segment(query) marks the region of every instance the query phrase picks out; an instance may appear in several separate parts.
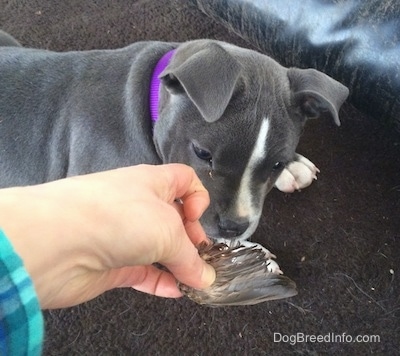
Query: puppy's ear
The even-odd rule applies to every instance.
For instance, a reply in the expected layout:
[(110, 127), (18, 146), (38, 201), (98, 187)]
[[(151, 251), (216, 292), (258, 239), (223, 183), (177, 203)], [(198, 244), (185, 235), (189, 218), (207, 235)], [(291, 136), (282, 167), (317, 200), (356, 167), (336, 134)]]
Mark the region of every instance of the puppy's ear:
[(222, 116), (231, 99), (240, 71), (240, 65), (226, 50), (216, 43), (211, 42), (188, 45), (183, 51), (178, 51), (168, 67), (161, 73), (160, 77), (167, 89), (176, 94), (183, 89), (200, 112), (204, 119), (208, 122), (214, 122)]
[(292, 93), (292, 98), (294, 107), (300, 110), (300, 114), (306, 118), (319, 118), (324, 113), (329, 113), (337, 125), (340, 126), (340, 122), (338, 112), (343, 103), (349, 95), (349, 91), (347, 87), (323, 73), (314, 69), (306, 69), (290, 68), (288, 71), (288, 76)]

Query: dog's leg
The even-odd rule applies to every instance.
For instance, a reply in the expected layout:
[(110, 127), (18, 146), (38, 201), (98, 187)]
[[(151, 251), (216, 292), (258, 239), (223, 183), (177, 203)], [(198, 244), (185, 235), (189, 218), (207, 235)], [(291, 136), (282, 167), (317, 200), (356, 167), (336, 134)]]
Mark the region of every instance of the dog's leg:
[(1, 30), (0, 31), (0, 46), (5, 46), (20, 47), (21, 45), (16, 39), (7, 33)]
[(276, 188), (283, 192), (289, 193), (308, 187), (313, 181), (317, 179), (317, 175), (320, 171), (313, 163), (302, 155), (296, 154), (296, 159), (287, 166), (282, 172), (275, 183)]

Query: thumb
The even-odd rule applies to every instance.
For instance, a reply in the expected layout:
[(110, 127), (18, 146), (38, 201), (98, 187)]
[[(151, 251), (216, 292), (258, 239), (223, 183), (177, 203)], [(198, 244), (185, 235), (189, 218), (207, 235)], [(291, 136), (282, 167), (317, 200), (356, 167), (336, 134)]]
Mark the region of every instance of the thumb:
[(174, 251), (173, 259), (168, 259), (159, 262), (162, 264), (174, 275), (176, 279), (185, 284), (194, 288), (199, 289), (207, 288), (215, 281), (216, 275), (214, 268), (203, 260), (199, 255), (197, 250), (189, 239), (184, 239), (185, 241), (177, 251)]

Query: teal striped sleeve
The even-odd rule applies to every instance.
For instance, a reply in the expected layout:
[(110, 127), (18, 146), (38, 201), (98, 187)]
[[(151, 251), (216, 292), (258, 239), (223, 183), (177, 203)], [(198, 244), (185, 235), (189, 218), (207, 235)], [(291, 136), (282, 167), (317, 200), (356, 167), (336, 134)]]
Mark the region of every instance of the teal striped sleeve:
[(0, 355), (27, 355), (32, 356), (41, 355), (44, 333), (44, 326), (43, 317), (34, 287), (31, 279), (24, 266), (22, 261), (1, 229), (0, 230)]

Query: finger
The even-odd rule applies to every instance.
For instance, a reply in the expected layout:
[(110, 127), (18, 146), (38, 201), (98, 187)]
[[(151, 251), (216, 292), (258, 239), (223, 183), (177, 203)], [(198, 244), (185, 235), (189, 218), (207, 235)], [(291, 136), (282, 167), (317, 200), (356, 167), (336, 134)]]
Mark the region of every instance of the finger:
[(184, 225), (185, 225), (185, 230), (191, 241), (195, 246), (199, 245), (201, 242), (205, 241), (209, 242), (209, 240), (206, 235), (203, 228), (198, 220), (194, 221), (186, 221)]
[(197, 220), (202, 214), (209, 204), (209, 194), (192, 168), (188, 166), (180, 164), (169, 164), (162, 166), (163, 169), (165, 184), (159, 185), (159, 196), (164, 198), (164, 200), (170, 203), (174, 202), (178, 197), (183, 201), (185, 216), (190, 220)]
[(189, 238), (178, 239), (173, 246), (169, 246), (169, 253), (165, 252), (164, 257), (159, 262), (168, 268), (169, 271), (181, 282), (195, 288), (205, 288), (210, 286), (215, 280), (215, 271), (212, 266), (208, 265), (199, 255), (197, 250)]
[(197, 245), (203, 241), (209, 241), (209, 239), (207, 238), (203, 228), (201, 225), (199, 220), (196, 220), (192, 221), (186, 218), (183, 208), (183, 204), (182, 204), (178, 202), (174, 202), (173, 205), (174, 209), (176, 210), (184, 224), (186, 232), (194, 245)]
[(122, 268), (118, 270), (114, 270), (114, 273), (112, 277), (114, 282), (111, 288), (126, 287), (131, 287), (139, 291), (162, 297), (173, 298), (181, 297), (182, 295), (177, 286), (175, 277), (171, 273), (159, 269), (151, 264), (147, 266), (135, 266)]
[(181, 218), (182, 221), (186, 220), (186, 218), (183, 206), (183, 202), (179, 201), (174, 201), (171, 205), (177, 212)]
[(208, 193), (207, 191), (207, 195), (197, 195), (199, 194), (189, 196), (185, 198), (182, 198), (183, 202), (183, 206), (184, 212), (186, 218), (191, 221), (195, 221), (199, 219), (207, 208), (209, 204), (209, 198)]

